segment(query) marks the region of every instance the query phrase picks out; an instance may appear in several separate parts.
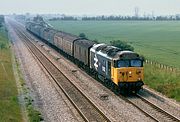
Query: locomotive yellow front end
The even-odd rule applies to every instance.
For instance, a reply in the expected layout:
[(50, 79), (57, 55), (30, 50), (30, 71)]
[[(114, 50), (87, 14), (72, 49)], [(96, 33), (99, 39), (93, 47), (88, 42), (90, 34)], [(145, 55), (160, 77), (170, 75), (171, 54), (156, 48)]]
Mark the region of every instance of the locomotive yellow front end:
[(121, 53), (119, 58), (114, 60), (111, 66), (111, 78), (114, 83), (119, 86), (120, 91), (129, 91), (127, 92), (133, 91), (137, 92), (138, 91), (142, 88), (144, 79), (144, 74), (143, 61), (139, 56), (138, 54), (130, 52), (124, 52), (122, 53)]

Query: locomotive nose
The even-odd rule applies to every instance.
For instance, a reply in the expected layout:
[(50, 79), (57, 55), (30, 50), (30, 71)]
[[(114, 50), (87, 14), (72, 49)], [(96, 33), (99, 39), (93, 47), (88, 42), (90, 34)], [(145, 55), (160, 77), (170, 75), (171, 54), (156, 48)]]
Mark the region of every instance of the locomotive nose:
[(121, 70), (119, 76), (120, 74), (120, 81), (125, 82), (131, 82), (142, 81), (143, 79), (143, 75), (142, 77), (143, 73), (143, 69), (142, 68), (138, 68), (133, 67), (129, 68), (128, 68)]
[(127, 68), (121, 68), (120, 71), (119, 75), (120, 75), (119, 79), (119, 83), (118, 84), (120, 89), (127, 91), (129, 90), (130, 91), (135, 91), (135, 92), (139, 90), (143, 85), (143, 68), (131, 67)]

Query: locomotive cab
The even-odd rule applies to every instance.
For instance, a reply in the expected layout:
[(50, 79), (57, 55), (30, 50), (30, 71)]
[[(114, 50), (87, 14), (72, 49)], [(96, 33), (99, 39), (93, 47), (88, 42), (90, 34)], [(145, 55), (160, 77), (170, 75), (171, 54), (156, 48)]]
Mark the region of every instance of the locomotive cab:
[(98, 78), (102, 80), (103, 81), (113, 82), (117, 86), (119, 87), (120, 91), (127, 91), (129, 92), (134, 91), (138, 91), (143, 86), (144, 74), (143, 65), (143, 61), (137, 53), (130, 51), (122, 51), (122, 50), (118, 48), (113, 46), (109, 46), (105, 44), (96, 44), (98, 45), (94, 45), (90, 50), (90, 68), (96, 71), (98, 75)]
[(127, 89), (131, 91), (137, 91), (142, 88), (144, 77), (143, 61), (139, 56), (139, 55), (133, 52), (127, 51), (123, 51), (119, 54), (119, 58), (116, 58), (113, 62), (111, 66), (111, 78), (114, 83), (121, 89)]

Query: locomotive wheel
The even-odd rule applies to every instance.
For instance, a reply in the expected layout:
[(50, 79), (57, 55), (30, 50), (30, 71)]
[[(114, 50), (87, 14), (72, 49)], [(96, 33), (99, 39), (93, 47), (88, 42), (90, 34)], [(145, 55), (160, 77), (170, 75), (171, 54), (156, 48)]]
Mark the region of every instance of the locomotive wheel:
[(114, 84), (114, 89), (113, 90), (116, 95), (119, 95), (121, 93), (119, 87), (118, 86)]
[(111, 82), (110, 81), (111, 85), (110, 87), (111, 91), (113, 91), (114, 87), (114, 84)]
[(105, 81), (107, 82), (108, 89), (109, 87), (111, 90), (112, 84), (109, 80)]

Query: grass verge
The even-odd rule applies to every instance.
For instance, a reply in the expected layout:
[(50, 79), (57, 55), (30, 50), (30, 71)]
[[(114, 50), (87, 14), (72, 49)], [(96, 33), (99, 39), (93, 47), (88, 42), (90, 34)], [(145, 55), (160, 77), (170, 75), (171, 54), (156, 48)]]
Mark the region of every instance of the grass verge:
[[(23, 120), (23, 116), (21, 112), (21, 107), (19, 103), (17, 85), (16, 87), (16, 82), (13, 70), (12, 62), (11, 58), (13, 54), (12, 53), (10, 48), (8, 47), (11, 45), (9, 45), (7, 33), (5, 28), (3, 27), (1, 28), (0, 29), (0, 122), (22, 122)], [(32, 104), (33, 101), (29, 95), (28, 97), (28, 94), (26, 86), (25, 88), (25, 83), (22, 77), (19, 65), (16, 59), (16, 63), (20, 82), (23, 89), (23, 91), (26, 97), (24, 98), (26, 103), (26, 107), (28, 114), (30, 122), (38, 122), (42, 120), (41, 114), (36, 110), (34, 108)]]
[(33, 103), (34, 100), (33, 100), (29, 94), (29, 90), (26, 85), (22, 76), (21, 69), (20, 71), (20, 66), (16, 58), (16, 62), (18, 69), (18, 73), (20, 82), (23, 90), (25, 105), (28, 115), (29, 119), (30, 122), (40, 122), (42, 119), (43, 121), (43, 119), (40, 112), (34, 108)]
[(18, 93), (15, 79), (12, 65), (11, 56), (12, 55), (11, 50), (9, 47), (8, 39), (7, 36), (7, 32), (6, 32), (4, 27), (0, 28), (0, 121), (5, 122), (13, 121), (14, 122), (19, 122), (23, 121), (22, 118), (22, 116), (20, 106), (18, 102)]
[(27, 87), (25, 82), (23, 78), (21, 70), (20, 65), (17, 59), (16, 58), (16, 62), (18, 73), (19, 81), (21, 84), (23, 91), (24, 100), (26, 109), (28, 114), (28, 118), (30, 122), (39, 122), (43, 120), (43, 119), (40, 112), (38, 110), (37, 111), (33, 105), (33, 101), (34, 101), (31, 96), (30, 93), (29, 88)]
[(146, 84), (150, 87), (163, 94), (170, 98), (172, 98), (178, 101), (179, 103), (180, 101), (180, 74), (178, 73), (165, 70), (163, 70), (156, 66), (148, 64), (145, 64), (145, 84)]

